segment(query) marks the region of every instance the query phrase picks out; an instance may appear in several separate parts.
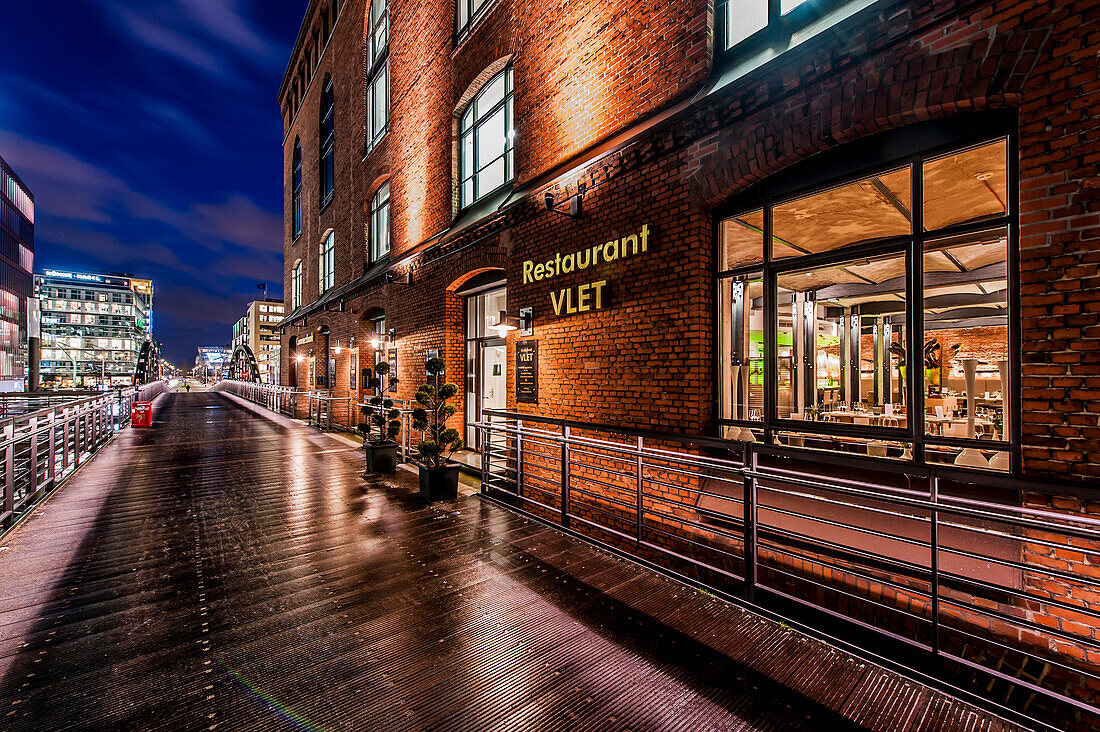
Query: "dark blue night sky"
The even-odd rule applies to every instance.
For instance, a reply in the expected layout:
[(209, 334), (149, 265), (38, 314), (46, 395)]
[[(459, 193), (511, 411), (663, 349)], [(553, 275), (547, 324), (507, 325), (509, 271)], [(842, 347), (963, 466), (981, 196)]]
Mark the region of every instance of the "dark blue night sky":
[(156, 287), (154, 330), (173, 364), (192, 365), (196, 346), (228, 344), (232, 326), (248, 301), (262, 295), (255, 285), (266, 280), (273, 296), (282, 292), (282, 128), (275, 97), (308, 0), (64, 0), (5, 3), (0, 15), (0, 150), (36, 197), (35, 272), (51, 267), (125, 272), (152, 278)]

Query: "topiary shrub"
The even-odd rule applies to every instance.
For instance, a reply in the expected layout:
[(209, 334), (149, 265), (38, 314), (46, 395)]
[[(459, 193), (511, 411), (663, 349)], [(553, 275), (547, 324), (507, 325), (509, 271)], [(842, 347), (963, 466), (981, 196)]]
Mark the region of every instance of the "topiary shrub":
[[(437, 468), (446, 464), (452, 454), (464, 446), (458, 430), (446, 426), (446, 420), (458, 412), (456, 407), (446, 402), (458, 394), (458, 385), (448, 382), (437, 388), (429, 384), (421, 385), (415, 396), (415, 400), (420, 406), (415, 408), (412, 414), (414, 427), (425, 432), (426, 439), (418, 446), (419, 455), (424, 464), (430, 468)], [(445, 372), (445, 363), (442, 358), (434, 357), (426, 361), (426, 373), (437, 377)]]
[(398, 383), (397, 377), (386, 379), (390, 369), (389, 362), (382, 361), (375, 365), (373, 373), (367, 384), (375, 393), (361, 410), (365, 420), (357, 426), (365, 441), (374, 444), (395, 439), (401, 428), (399, 411), (395, 409), (393, 401), (384, 395), (387, 390)]

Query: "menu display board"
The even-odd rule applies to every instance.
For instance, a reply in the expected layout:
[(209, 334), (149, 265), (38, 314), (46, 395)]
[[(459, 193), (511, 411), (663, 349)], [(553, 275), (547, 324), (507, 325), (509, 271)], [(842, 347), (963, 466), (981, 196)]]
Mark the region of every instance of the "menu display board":
[(533, 340), (518, 341), (516, 347), (516, 403), (529, 403), (534, 404), (538, 402), (538, 368), (537, 341)]

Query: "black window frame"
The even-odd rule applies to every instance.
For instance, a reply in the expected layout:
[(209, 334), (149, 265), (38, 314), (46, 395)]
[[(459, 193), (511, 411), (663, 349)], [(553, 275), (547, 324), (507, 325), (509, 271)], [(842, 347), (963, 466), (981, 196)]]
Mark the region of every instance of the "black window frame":
[(301, 200), (302, 196), (302, 157), (300, 139), (296, 137), (292, 154), (292, 241), (296, 241), (301, 237), (303, 226), (303, 221)]
[[(712, 215), (712, 384), (712, 434), (723, 440), (723, 427), (739, 427), (763, 432), (763, 442), (771, 447), (794, 450), (774, 439), (779, 432), (898, 441), (912, 445), (913, 465), (951, 467), (925, 460), (925, 445), (1008, 451), (1012, 476), (1021, 473), (1021, 363), (1019, 241), (1019, 132), (1015, 110), (987, 113), (961, 114), (952, 119), (911, 125), (838, 147), (774, 174), (715, 209)], [(1009, 430), (1003, 441), (993, 442), (925, 434), (924, 379), (907, 379), (905, 401), (912, 416), (904, 429), (777, 418), (778, 361), (776, 351), (778, 324), (777, 286), (779, 274), (845, 263), (852, 259), (906, 253), (906, 345), (909, 374), (923, 373), (917, 364), (923, 349), (925, 301), (923, 263), (926, 242), (1004, 227), (1007, 234), (1008, 346), (1009, 392), (1004, 398)], [(911, 234), (852, 245), (824, 252), (771, 261), (772, 209), (789, 201), (908, 165), (910, 169), (910, 200), (914, 203)], [(975, 147), (1001, 139), (1006, 141), (1008, 201), (1006, 215), (925, 232), (923, 224), (923, 184), (921, 164), (942, 155)], [(724, 322), (721, 307), (721, 284), (724, 279), (748, 275), (761, 277), (764, 285), (764, 380), (762, 420), (733, 419), (722, 417), (720, 331)], [(722, 221), (758, 209), (764, 210), (764, 262), (722, 270)]]
[(327, 206), (334, 197), (335, 185), (334, 155), (335, 141), (335, 99), (332, 76), (326, 74), (321, 99), (319, 133), (319, 163), (318, 167), (320, 188), (320, 208)]
[[(496, 0), (456, 0), (454, 5), (455, 15), (455, 23), (454, 27), (455, 45), (458, 45), (466, 36), (477, 20), (494, 4)], [(460, 24), (459, 4), (465, 5), (467, 12), (466, 23)]]
[(335, 231), (330, 230), (322, 240), (319, 246), (318, 271), (319, 297), (335, 287)]
[[(369, 257), (372, 264), (383, 260), (389, 257), (392, 250), (392, 217), (390, 182), (386, 180), (378, 189), (372, 198), (370, 217), (369, 246)], [(378, 218), (384, 208), (386, 219), (386, 248), (384, 253), (376, 253), (376, 237), (378, 228)], [(379, 200), (385, 192), (385, 200)]]
[[(376, 1), (382, 3), (383, 9), (378, 19), (372, 23), (366, 45), (365, 100), (366, 117), (364, 128), (364, 158), (382, 141), (388, 131), (390, 114), (390, 99), (389, 48), (390, 32), (388, 0), (372, 0), (368, 6), (368, 19), (373, 12)], [(384, 74), (385, 80), (385, 120), (380, 130), (373, 130), (374, 114), (374, 86)], [(385, 28), (385, 39), (380, 48), (375, 46), (378, 31), (381, 26)]]
[(832, 10), (852, 0), (807, 0), (798, 7), (785, 14), (780, 11), (780, 0), (767, 0), (769, 20), (766, 26), (732, 45), (728, 45), (728, 15), (733, 5), (744, 0), (718, 0), (716, 7), (716, 48), (718, 57), (749, 55), (767, 48), (786, 50), (793, 34)]
[[(465, 210), (490, 195), (511, 185), (514, 181), (515, 125), (513, 100), (514, 90), (514, 74), (512, 64), (508, 63), (504, 68), (495, 73), (484, 82), (479, 90), (458, 115), (458, 203), (459, 211)], [(503, 153), (477, 169), (478, 151), (478, 131), (487, 119), (503, 108), (506, 140)], [(490, 190), (479, 191), (478, 175), (503, 158), (504, 164), (504, 182)], [(502, 99), (483, 113), (477, 108), (477, 104), (488, 88), (502, 74), (505, 78), (505, 90)], [(468, 134), (473, 138), (471, 161), (476, 170), (467, 174), (463, 151), (464, 142)], [(469, 201), (464, 200), (464, 192), (466, 180), (472, 180), (473, 193)], [(473, 110), (475, 118), (469, 130), (464, 130), (464, 120), (469, 110)]]

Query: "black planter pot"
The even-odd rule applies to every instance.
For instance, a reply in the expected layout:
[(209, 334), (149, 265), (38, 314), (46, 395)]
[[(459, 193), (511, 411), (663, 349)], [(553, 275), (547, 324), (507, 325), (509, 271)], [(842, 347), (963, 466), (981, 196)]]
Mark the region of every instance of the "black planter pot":
[(456, 463), (449, 463), (437, 468), (428, 467), (418, 462), (420, 494), (422, 498), (429, 502), (444, 500), (455, 500), (458, 495), (458, 486), (460, 465)]
[(377, 473), (392, 473), (396, 470), (398, 446), (395, 442), (389, 440), (375, 443), (365, 442), (364, 447), (366, 458), (366, 465), (368, 472)]

